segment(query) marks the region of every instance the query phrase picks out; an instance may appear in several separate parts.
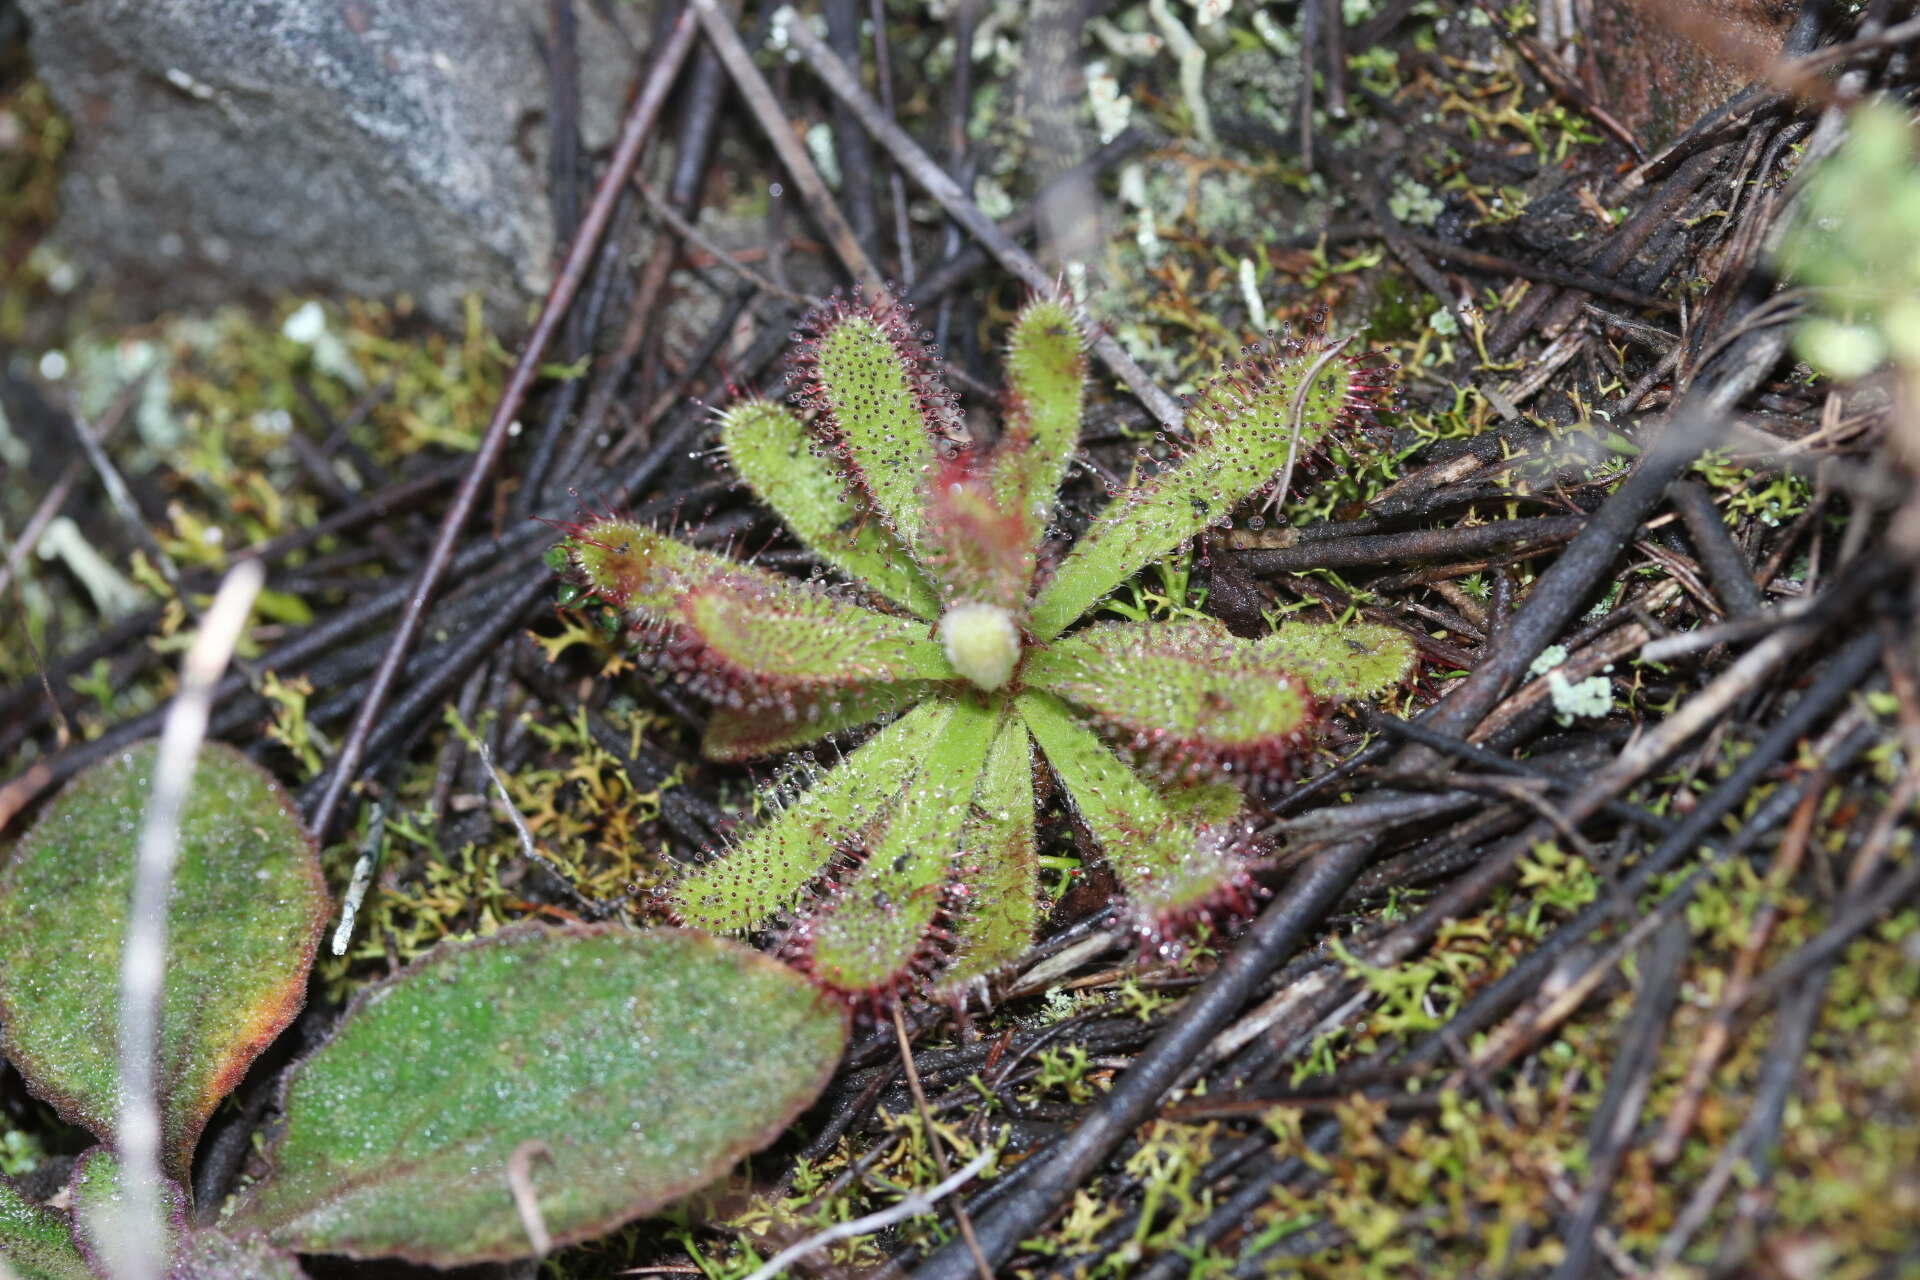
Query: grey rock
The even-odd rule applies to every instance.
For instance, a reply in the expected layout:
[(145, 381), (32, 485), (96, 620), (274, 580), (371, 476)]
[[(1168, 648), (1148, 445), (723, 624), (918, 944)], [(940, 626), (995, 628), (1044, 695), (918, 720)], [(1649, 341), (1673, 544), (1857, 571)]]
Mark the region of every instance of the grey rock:
[[(545, 0), (20, 0), (30, 22), (34, 64), (75, 126), (57, 241), (85, 268), (102, 273), (133, 310), (143, 312), (287, 290), (386, 297), (407, 293), (431, 316), (451, 320), (470, 291), (481, 294), (497, 319), (517, 319), (550, 278), (555, 242), (545, 178), (548, 79), (542, 48), (547, 24)], [(630, 37), (579, 2), (583, 130), (589, 147), (608, 142), (639, 60)]]

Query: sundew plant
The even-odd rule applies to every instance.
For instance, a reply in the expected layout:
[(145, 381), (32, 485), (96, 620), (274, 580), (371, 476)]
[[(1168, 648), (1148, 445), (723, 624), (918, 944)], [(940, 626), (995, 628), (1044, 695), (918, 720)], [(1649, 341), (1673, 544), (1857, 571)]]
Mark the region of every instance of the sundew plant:
[(731, 467), (844, 582), (802, 581), (689, 545), (631, 520), (602, 516), (572, 528), (563, 549), (574, 580), (565, 591), (626, 622), (659, 665), (714, 702), (702, 749), (713, 760), (745, 760), (881, 724), (807, 790), (673, 886), (669, 908), (680, 922), (720, 933), (784, 926), (791, 955), (821, 983), (847, 994), (880, 994), (925, 977), (951, 988), (1010, 963), (1030, 944), (1042, 916), (1035, 810), (1056, 794), (1112, 867), (1137, 930), (1157, 943), (1206, 912), (1244, 902), (1252, 843), (1238, 779), (1277, 769), (1298, 750), (1324, 702), (1378, 693), (1406, 677), (1414, 658), (1406, 638), (1386, 627), (1289, 623), (1259, 639), (1240, 639), (1207, 617), (1138, 622), (1091, 616), (1111, 592), (1258, 493), (1275, 491), (1321, 441), (1376, 407), (1385, 374), (1332, 343), (1284, 341), (1256, 352), (1197, 396), (1170, 464), (1141, 457), (1135, 474), (1070, 548), (1052, 527), (1057, 493), (1076, 447), (1088, 380), (1078, 319), (1069, 303), (1041, 297), (1020, 314), (1008, 343), (1003, 433), (991, 449), (965, 443), (932, 353), (900, 311), (853, 301), (816, 312), (797, 358), (798, 408), (747, 400), (722, 415), (721, 440)]

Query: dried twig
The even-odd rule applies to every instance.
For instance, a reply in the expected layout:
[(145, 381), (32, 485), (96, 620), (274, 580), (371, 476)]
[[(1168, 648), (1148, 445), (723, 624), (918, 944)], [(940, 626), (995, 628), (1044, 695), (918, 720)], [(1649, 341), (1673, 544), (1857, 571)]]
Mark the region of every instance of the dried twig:
[(715, 263), (758, 290), (804, 307), (814, 305), (816, 299), (787, 288), (746, 266), (671, 206), (655, 188), (642, 177), (636, 175), (634, 182), (650, 212), (683, 239), (711, 256)]
[(1294, 573), (1317, 568), (1348, 568), (1396, 564), (1409, 560), (1454, 559), (1499, 549), (1507, 552), (1548, 547), (1571, 540), (1588, 523), (1584, 516), (1555, 516), (1530, 519), (1507, 520), (1415, 532), (1348, 536), (1344, 538), (1306, 541), (1297, 538), (1297, 530), (1283, 529), (1277, 532), (1297, 539), (1290, 545), (1272, 548), (1256, 547), (1237, 552), (1242, 567), (1254, 574)]
[[(975, 1225), (980, 1249), (997, 1265), (1077, 1187), (1119, 1142), (1154, 1110), (1163, 1093), (1234, 1014), (1280, 958), (1291, 952), (1358, 873), (1373, 845), (1363, 840), (1335, 845), (1294, 875), (1286, 893), (1276, 898), (1217, 969), (1189, 998), (1103, 1099), (1056, 1148), (1019, 1166), (1020, 1184)], [(915, 1273), (919, 1280), (967, 1280), (976, 1267), (970, 1252), (951, 1243), (928, 1258)]]
[(1567, 1250), (1554, 1274), (1555, 1280), (1581, 1280), (1589, 1273), (1610, 1189), (1626, 1154), (1650, 1089), (1663, 1035), (1675, 1004), (1692, 936), (1685, 914), (1675, 913), (1653, 934), (1644, 951), (1639, 995), (1622, 1036), (1604, 1096), (1589, 1125), (1587, 1183), (1560, 1233)]

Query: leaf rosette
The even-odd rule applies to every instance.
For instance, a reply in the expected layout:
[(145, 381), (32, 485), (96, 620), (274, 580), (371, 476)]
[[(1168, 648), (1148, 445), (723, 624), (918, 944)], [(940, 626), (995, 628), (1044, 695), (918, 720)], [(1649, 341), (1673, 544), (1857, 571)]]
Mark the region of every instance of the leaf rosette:
[(715, 931), (743, 932), (787, 922), (793, 951), (825, 986), (867, 996), (931, 977), (950, 987), (1007, 966), (1029, 946), (1042, 916), (1035, 825), (1038, 767), (1111, 867), (1142, 934), (1159, 941), (1184, 922), (1245, 901), (1250, 824), (1234, 780), (1277, 770), (1302, 748), (1325, 703), (1378, 694), (1408, 677), (1416, 655), (1407, 637), (1388, 627), (1287, 624), (1265, 637), (1242, 640), (1208, 618), (1130, 623), (1092, 616), (1116, 589), (1259, 494), (1276, 492), (1332, 437), (1378, 407), (1386, 372), (1338, 343), (1281, 341), (1219, 377), (1195, 399), (1171, 464), (1143, 463), (1070, 548), (1049, 535), (1076, 444), (1088, 386), (1080, 315), (1061, 298), (1036, 298), (1019, 316), (1009, 337), (1003, 434), (991, 449), (958, 440), (954, 397), (941, 385), (931, 352), (899, 310), (836, 302), (814, 315), (798, 356), (796, 407), (749, 399), (721, 415), (721, 442), (732, 469), (844, 583), (795, 580), (701, 549), (617, 515), (591, 519), (568, 530), (569, 600), (585, 598), (617, 613), (660, 667), (715, 703), (702, 749), (712, 759), (742, 760), (879, 724), (809, 789), (676, 884), (670, 902), (677, 921)]

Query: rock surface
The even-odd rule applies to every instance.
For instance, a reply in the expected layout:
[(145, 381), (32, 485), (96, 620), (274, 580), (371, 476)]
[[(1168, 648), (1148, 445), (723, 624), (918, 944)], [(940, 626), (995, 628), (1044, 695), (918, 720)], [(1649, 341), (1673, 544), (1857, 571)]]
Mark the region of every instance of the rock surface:
[[(58, 240), (88, 269), (102, 272), (133, 311), (147, 312), (286, 289), (389, 297), (406, 292), (431, 316), (453, 318), (469, 291), (482, 294), (498, 318), (516, 318), (550, 277), (555, 242), (545, 177), (548, 90), (545, 0), (165, 0), (23, 0), (37, 69), (75, 125)], [(631, 38), (580, 3), (582, 129), (589, 147), (609, 141), (638, 60)]]
[(1788, 0), (1699, 0), (1682, 6), (1653, 6), (1638, 0), (1600, 0), (1594, 5), (1592, 43), (1606, 104), (1650, 148), (1662, 147), (1705, 112), (1725, 101), (1754, 80), (1759, 69), (1778, 56), (1798, 5)]

